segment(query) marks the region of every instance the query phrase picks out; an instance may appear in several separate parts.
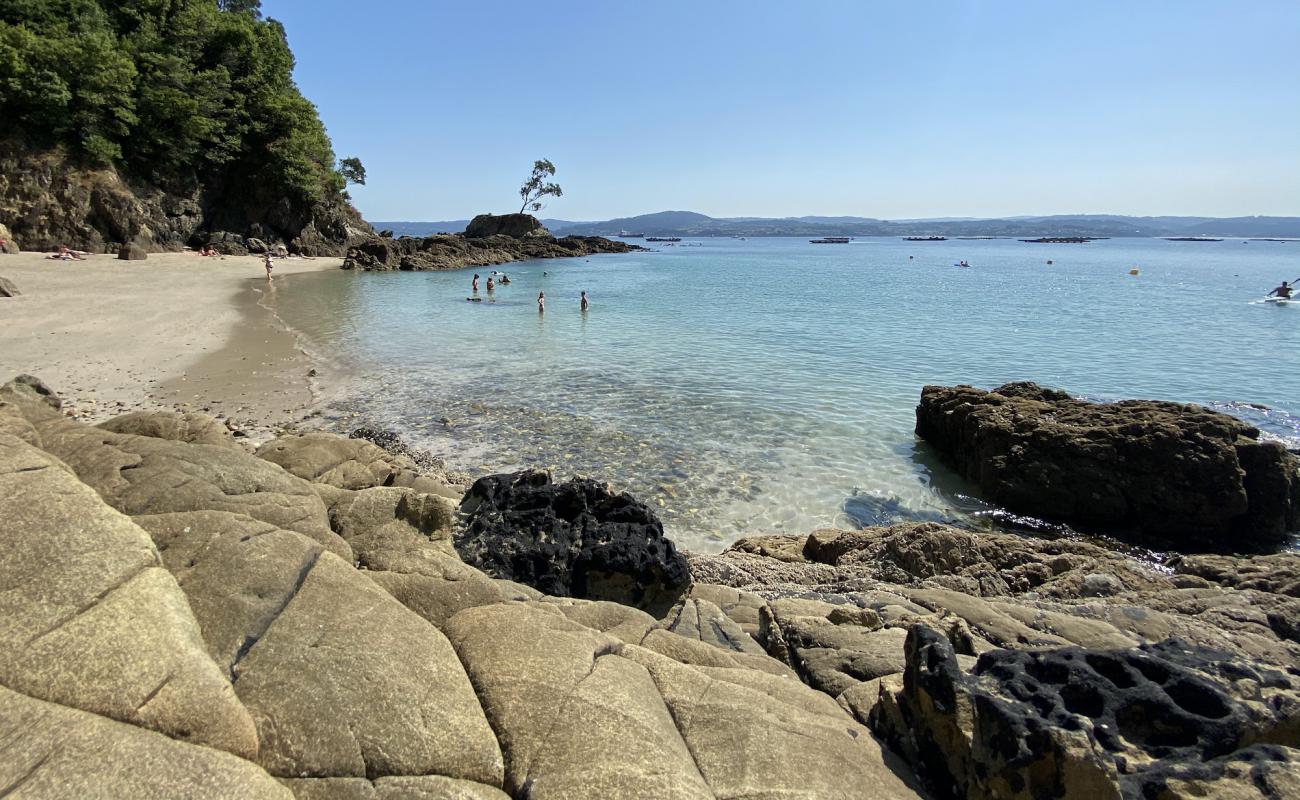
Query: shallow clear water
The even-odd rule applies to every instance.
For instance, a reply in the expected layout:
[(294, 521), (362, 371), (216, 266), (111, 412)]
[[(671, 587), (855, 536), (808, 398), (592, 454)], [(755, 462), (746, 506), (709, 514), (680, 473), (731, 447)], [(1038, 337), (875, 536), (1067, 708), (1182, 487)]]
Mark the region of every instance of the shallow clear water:
[[(740, 535), (894, 518), (953, 517), (982, 509), (913, 437), (914, 407), (925, 383), (986, 385), (1030, 379), (1093, 398), (1143, 397), (1215, 404), (1300, 445), (1300, 366), (1300, 305), (1253, 304), (1279, 281), (1300, 275), (1300, 242), (1199, 243), (1127, 238), (1072, 245), (1029, 244), (1013, 240), (922, 242), (865, 238), (846, 245), (812, 245), (804, 239), (702, 239), (699, 247), (664, 247), (658, 252), (504, 265), (513, 282), (482, 303), (466, 303), (474, 271), (485, 281), (493, 268), (434, 273), (330, 273), (292, 277), (275, 293), (275, 311), (355, 379), (337, 414), (390, 427), (460, 467), (477, 472), (535, 466), (605, 479), (658, 507), (671, 535), (690, 549), (716, 549)], [(586, 289), (593, 305), (586, 315), (578, 310), (579, 291)], [(537, 314), (537, 292), (546, 291), (547, 312)]]

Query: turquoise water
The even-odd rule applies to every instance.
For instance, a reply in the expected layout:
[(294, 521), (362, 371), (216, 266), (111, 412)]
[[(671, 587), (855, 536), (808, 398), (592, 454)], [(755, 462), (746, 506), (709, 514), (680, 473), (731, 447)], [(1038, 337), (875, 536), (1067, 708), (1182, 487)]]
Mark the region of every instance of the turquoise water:
[[(513, 282), (482, 303), (466, 303), (473, 271), (485, 281), (493, 268), (435, 273), (330, 273), (292, 277), (275, 293), (275, 310), (350, 377), (348, 394), (330, 410), (342, 428), (364, 419), (393, 429), (471, 472), (537, 466), (598, 477), (631, 491), (658, 509), (671, 535), (688, 548), (717, 549), (740, 535), (905, 518), (969, 516), (984, 509), (960, 482), (938, 466), (912, 433), (916, 400), (926, 383), (990, 385), (1027, 378), (1093, 398), (1143, 397), (1214, 404), (1300, 446), (1300, 348), (1300, 306), (1252, 303), (1282, 280), (1300, 276), (1300, 242), (1194, 243), (1131, 239), (1056, 246), (1007, 240), (922, 242), (867, 238), (845, 245), (813, 245), (802, 239), (704, 239), (654, 252), (504, 265)], [(592, 308), (584, 315), (577, 305), (580, 290), (588, 290)], [(537, 292), (546, 292), (547, 312), (537, 313)]]

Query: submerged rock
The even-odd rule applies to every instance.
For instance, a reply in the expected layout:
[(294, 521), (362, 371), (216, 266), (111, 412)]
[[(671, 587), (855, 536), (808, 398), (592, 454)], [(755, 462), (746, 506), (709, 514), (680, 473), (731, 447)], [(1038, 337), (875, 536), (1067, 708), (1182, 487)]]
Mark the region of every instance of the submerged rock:
[(1011, 383), (990, 392), (970, 387), (925, 387), (917, 411), (917, 431), (968, 479), (976, 483), (991, 501), (1015, 511), (1121, 533), (1127, 530), (1160, 537), (1179, 550), (1271, 548), (1300, 522), (1300, 462), (1279, 443), (1260, 440), (1259, 430), (1233, 417), (1193, 405), (1140, 400), (1093, 404), (1031, 383)]
[(526, 471), (520, 473), (491, 475), (476, 481), (461, 503), (461, 511), (469, 515), (464, 532), (457, 537), (456, 548), (465, 561), (493, 575), (533, 586), (546, 594), (615, 601), (644, 608), (665, 609), (675, 604), (690, 583), (687, 562), (664, 535), (662, 524), (647, 506), (625, 493), (614, 494), (608, 487), (590, 479), (579, 479), (555, 485), (547, 471)]

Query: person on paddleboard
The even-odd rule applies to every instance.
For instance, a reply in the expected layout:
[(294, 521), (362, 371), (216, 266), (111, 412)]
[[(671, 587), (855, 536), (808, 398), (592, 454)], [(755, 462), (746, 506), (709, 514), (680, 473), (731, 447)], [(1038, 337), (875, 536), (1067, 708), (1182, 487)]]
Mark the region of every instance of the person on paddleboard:
[(1280, 286), (1271, 291), (1268, 296), (1275, 296), (1282, 299), (1291, 299), (1294, 290), (1294, 286), (1285, 281), (1283, 281)]

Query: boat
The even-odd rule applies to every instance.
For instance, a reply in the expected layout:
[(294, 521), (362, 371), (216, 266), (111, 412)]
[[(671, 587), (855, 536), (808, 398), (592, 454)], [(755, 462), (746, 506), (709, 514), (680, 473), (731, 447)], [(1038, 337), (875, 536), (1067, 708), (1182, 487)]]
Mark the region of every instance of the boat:
[(646, 237), (646, 242), (680, 242), (682, 237), (656, 237), (652, 236), (650, 237)]
[(852, 241), (852, 237), (831, 236), (809, 240), (810, 243), (843, 244), (848, 243)]
[(1061, 244), (1072, 243), (1077, 244), (1086, 243), (1100, 239), (1107, 239), (1110, 237), (1092, 237), (1072, 236), (1070, 237), (1044, 237), (1033, 239), (1021, 239), (1020, 242), (1033, 243), (1042, 243)]
[(1224, 240), (1220, 238), (1200, 237), (1161, 237), (1168, 241), (1193, 242), (1220, 242)]
[(645, 234), (640, 232), (635, 233), (624, 230), (620, 230), (620, 231), (617, 235), (618, 238), (645, 238)]
[(906, 241), (946, 241), (948, 237), (940, 236), (910, 236), (903, 239)]

